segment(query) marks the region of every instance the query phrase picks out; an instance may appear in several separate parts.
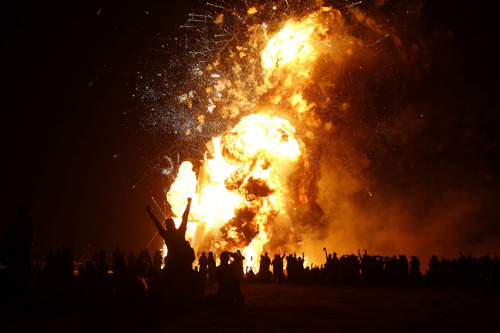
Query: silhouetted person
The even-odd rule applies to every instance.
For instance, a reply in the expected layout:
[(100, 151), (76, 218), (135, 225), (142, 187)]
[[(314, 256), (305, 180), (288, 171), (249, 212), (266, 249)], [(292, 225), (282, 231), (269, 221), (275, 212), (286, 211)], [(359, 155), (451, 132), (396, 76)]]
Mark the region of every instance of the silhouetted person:
[(291, 283), (296, 283), (297, 281), (297, 260), (296, 255), (290, 254), (290, 255), (286, 257), (287, 264), (286, 265), (288, 280)]
[(112, 255), (112, 266), (115, 267), (117, 266), (117, 262), (121, 259), (124, 258), (125, 254), (120, 248), (121, 247), (116, 247), (115, 251)]
[(208, 266), (208, 259), (204, 251), (202, 254), (199, 258), (198, 263), (199, 268), (199, 272), (204, 283), (207, 282)]
[(78, 269), (78, 278), (81, 287), (84, 292), (91, 300), (95, 302), (99, 301), (102, 297), (103, 291), (103, 280), (101, 275), (97, 269), (92, 261), (88, 261)]
[(280, 257), (279, 254), (275, 254), (275, 258), (272, 262), (271, 265), (273, 265), (273, 271), (274, 281), (278, 281), (279, 283), (283, 283), (286, 281), (286, 277), (283, 270), (283, 260), (285, 256), (286, 252), (285, 250), (284, 255)]
[(436, 283), (440, 282), (440, 268), (441, 264), (436, 255), (432, 255), (429, 265), (429, 270), (427, 273), (427, 277), (431, 283)]
[(239, 281), (242, 281), (244, 275), (244, 271), (243, 260), (245, 260), (245, 257), (242, 255), (240, 250), (237, 250), (235, 254), (236, 255), (239, 257), (237, 261), (237, 265), (234, 265), (235, 269), (236, 276), (238, 277)]
[(254, 272), (252, 267), (248, 267), (247, 269), (246, 276), (246, 281), (249, 282), (254, 282), (258, 279), (257, 278)]
[(417, 282), (419, 281), (421, 277), (420, 264), (418, 257), (414, 256), (412, 256), (409, 264), (410, 266), (410, 277), (412, 281), (413, 282)]
[(162, 260), (163, 262), (163, 257), (161, 253), (161, 249), (160, 251), (159, 249), (155, 251), (155, 254), (153, 258), (153, 266), (155, 270), (161, 270)]
[(272, 280), (272, 274), (270, 270), (271, 262), (271, 260), (266, 251), (264, 256), (261, 255), (261, 258), (259, 267), (259, 271), (257, 275), (258, 278), (266, 282), (268, 282)]
[(165, 228), (163, 228), (152, 212), (151, 207), (147, 206), (147, 211), (158, 230), (158, 232), (164, 240), (168, 250), (165, 262), (165, 267), (162, 279), (161, 287), (166, 299), (170, 299), (175, 308), (181, 311), (194, 308), (200, 306), (203, 299), (204, 291), (204, 285), (199, 273), (192, 269), (192, 264), (195, 259), (194, 251), (185, 237), (192, 198), (188, 198), (186, 208), (183, 214), (181, 225), (177, 229), (173, 220), (170, 218), (165, 220)]
[(130, 252), (128, 257), (127, 260), (127, 265), (132, 268), (135, 266), (135, 256), (133, 252)]
[(63, 247), (58, 250), (55, 256), (51, 254), (49, 259), (47, 257), (47, 265), (46, 267), (49, 293), (57, 299), (60, 300), (66, 299), (75, 293), (78, 284), (76, 278), (74, 275), (73, 258), (73, 248)]
[(366, 249), (364, 251), (363, 257), (361, 254), (360, 249), (358, 249), (358, 257), (360, 261), (361, 281), (365, 283), (371, 283), (372, 281), (372, 275), (370, 269), (371, 269), (370, 258), (368, 257)]
[(297, 257), (295, 253), (294, 256), (294, 257), (296, 260), (295, 268), (296, 280), (297, 283), (303, 283), (304, 281), (305, 275), (304, 277), (305, 271), (305, 266), (304, 268), (305, 259), (305, 255), (306, 254), (302, 253), (302, 257)]
[(144, 254), (135, 262), (143, 262), (144, 264), (143, 272), (139, 275), (136, 271), (127, 265), (124, 256), (119, 256), (116, 262), (113, 266), (113, 274), (110, 278), (114, 292), (119, 302), (132, 300), (137, 301), (144, 291), (148, 289), (148, 280), (144, 277), (148, 275), (148, 271), (151, 267), (146, 262)]
[(149, 253), (148, 249), (145, 249), (140, 252), (140, 255), (143, 259), (148, 268), (152, 267), (153, 265), (153, 261), (150, 254)]
[(7, 268), (8, 276), (10, 281), (8, 291), (17, 296), (24, 296), (30, 280), (31, 270), (31, 252), (33, 243), (34, 227), (30, 217), (31, 210), (29, 206), (25, 205), (19, 208), (17, 217), (7, 228), (2, 245), (3, 254), (1, 258)]
[(148, 266), (146, 262), (145, 261), (143, 256), (139, 255), (135, 260), (133, 269), (139, 277), (146, 277), (146, 276), (148, 270)]
[(209, 279), (209, 283), (215, 283), (217, 279), (216, 274), (216, 263), (213, 252), (209, 252), (207, 260), (208, 271)]
[(99, 252), (94, 254), (94, 261), (96, 264), (96, 266), (101, 273), (103, 277), (107, 276), (108, 274), (108, 269), (109, 269), (107, 260), (108, 258), (106, 253), (104, 250), (100, 250)]
[(194, 252), (189, 243), (185, 240), (185, 236), (187, 228), (188, 218), (192, 199), (188, 197), (188, 202), (182, 217), (181, 225), (176, 229), (174, 221), (171, 217), (165, 220), (165, 228), (163, 228), (152, 212), (150, 206), (145, 207), (151, 219), (157, 228), (159, 234), (164, 240), (168, 250), (167, 256), (165, 262), (166, 270), (184, 271), (190, 269), (195, 258), (194, 256)]
[[(233, 306), (245, 306), (245, 302), (244, 297), (240, 290), (238, 277), (236, 273), (236, 268), (240, 266), (241, 257), (238, 253), (222, 252), (220, 256), (220, 264), (217, 268), (217, 272), (218, 288), (215, 296), (216, 298), (216, 303), (220, 308), (225, 309), (231, 308)], [(232, 257), (233, 261), (229, 262)]]
[(398, 281), (401, 283), (406, 283), (408, 279), (409, 269), (409, 264), (406, 255), (404, 255), (400, 254), (397, 266), (398, 274)]

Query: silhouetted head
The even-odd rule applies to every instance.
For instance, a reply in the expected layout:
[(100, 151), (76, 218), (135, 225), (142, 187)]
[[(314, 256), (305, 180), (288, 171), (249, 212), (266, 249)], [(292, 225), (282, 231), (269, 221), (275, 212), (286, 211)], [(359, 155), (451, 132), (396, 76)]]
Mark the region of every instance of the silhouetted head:
[(202, 252), (202, 256), (205, 256), (205, 252)]
[(167, 230), (171, 230), (171, 229), (175, 228), (175, 223), (173, 219), (171, 218), (169, 218), (165, 220), (165, 228), (166, 226)]
[(268, 253), (266, 251), (265, 254), (266, 258), (268, 255)]
[(226, 251), (225, 251), (220, 254), (220, 260), (221, 264), (227, 264), (230, 258), (230, 253)]

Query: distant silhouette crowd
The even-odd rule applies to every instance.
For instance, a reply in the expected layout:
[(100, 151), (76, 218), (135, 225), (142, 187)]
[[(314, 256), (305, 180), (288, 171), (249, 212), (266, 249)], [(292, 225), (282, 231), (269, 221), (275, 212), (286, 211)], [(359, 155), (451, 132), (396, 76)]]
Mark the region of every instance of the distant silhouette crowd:
[[(405, 255), (381, 256), (361, 253), (338, 256), (336, 252), (330, 253), (324, 248), (325, 260), (322, 265), (306, 265), (305, 254), (275, 254), (273, 260), (266, 252), (260, 256), (257, 273), (252, 267), (244, 267), (245, 258), (240, 251), (220, 253), (218, 257), (213, 252), (201, 253), (194, 267), (195, 253), (185, 238), (191, 202), (189, 198), (180, 226), (176, 228), (173, 219), (167, 218), (163, 226), (148, 206), (147, 211), (169, 251), (164, 258), (160, 250), (156, 250), (152, 256), (147, 249), (137, 254), (127, 254), (118, 247), (110, 256), (102, 250), (94, 254), (93, 258), (75, 266), (72, 249), (64, 247), (55, 253), (51, 252), (41, 262), (34, 264), (31, 259), (31, 250), (33, 239), (33, 226), (29, 218), (29, 207), (21, 207), (17, 218), (4, 230), (0, 250), (0, 310), (26, 298), (35, 298), (63, 304), (75, 300), (80, 304), (92, 306), (108, 301), (127, 304), (147, 300), (166, 307), (171, 314), (194, 310), (206, 305), (218, 310), (238, 309), (246, 306), (244, 295), (240, 289), (240, 282), (303, 285), (318, 284), (338, 286), (347, 285), (385, 286), (425, 284), (473, 287), (481, 287), (490, 292), (498, 292), (500, 288), (500, 262), (496, 254), (479, 257), (460, 254), (458, 259), (449, 259), (432, 256), (427, 269), (422, 273), (420, 260), (414, 255), (408, 259)], [(205, 296), (205, 288), (210, 285), (217, 285), (215, 294)]]

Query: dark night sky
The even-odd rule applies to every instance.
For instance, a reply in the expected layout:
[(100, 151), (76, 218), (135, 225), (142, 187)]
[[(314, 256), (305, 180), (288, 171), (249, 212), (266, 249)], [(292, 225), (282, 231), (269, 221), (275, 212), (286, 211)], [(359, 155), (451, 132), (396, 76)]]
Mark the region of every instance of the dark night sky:
[[(63, 244), (74, 245), (78, 252), (83, 252), (88, 244), (109, 249), (119, 245), (128, 250), (138, 250), (146, 245), (155, 231), (144, 213), (144, 206), (151, 203), (150, 196), (161, 197), (164, 179), (147, 165), (162, 144), (157, 135), (141, 130), (141, 109), (145, 106), (134, 96), (138, 83), (137, 74), (159, 43), (160, 36), (166, 36), (184, 22), (192, 6), (186, 1), (95, 1), (28, 1), (3, 8), (3, 105), (1, 115), (1, 145), (3, 185), (3, 198), (0, 210), (2, 222), (12, 220), (20, 203), (29, 203), (33, 208), (33, 219), (36, 224), (36, 250), (39, 254)], [(430, 40), (429, 44), (440, 48), (430, 50), (434, 67), (415, 89), (414, 99), (422, 98), (422, 105), (440, 105), (444, 111), (436, 114), (422, 126), (427, 127), (407, 143), (410, 152), (400, 162), (416, 175), (425, 173), (437, 165), (445, 179), (441, 181), (452, 187), (464, 177), (478, 180), (460, 188), (470, 188), (471, 193), (488, 196), (490, 210), (482, 213), (493, 231), (498, 232), (498, 121), (498, 64), (496, 15), (498, 8), (494, 1), (429, 1), (419, 1), (425, 4), (421, 26), (409, 28), (408, 37), (421, 30), (423, 39), (442, 35), (432, 31), (453, 33), (453, 41)], [(398, 170), (386, 173), (387, 192), (394, 191), (395, 195), (404, 188), (403, 177)], [(432, 178), (422, 181), (423, 192), (434, 183)], [(382, 160), (373, 167), (389, 170)]]
[[(29, 203), (33, 208), (33, 218), (36, 222), (36, 246), (43, 251), (55, 246), (74, 244), (79, 252), (92, 242), (97, 247), (111, 248), (119, 244), (135, 249), (145, 246), (154, 233), (154, 227), (145, 220), (144, 207), (163, 188), (153, 183), (162, 180), (150, 173), (151, 179), (145, 179), (145, 150), (155, 142), (154, 137), (139, 130), (140, 117), (133, 112), (144, 105), (132, 97), (138, 83), (136, 71), (141, 70), (141, 54), (147, 53), (158, 41), (153, 40), (159, 33), (172, 30), (184, 22), (187, 12), (181, 1), (78, 1), (74, 2), (58, 1), (39, 2), (31, 1), (13, 6), (4, 12), (9, 18), (6, 24), (7, 38), (3, 62), (8, 73), (4, 78), (6, 107), (2, 110), (2, 157), (5, 180), (2, 220), (10, 220), (21, 203)], [(139, 191), (131, 188), (138, 183)]]

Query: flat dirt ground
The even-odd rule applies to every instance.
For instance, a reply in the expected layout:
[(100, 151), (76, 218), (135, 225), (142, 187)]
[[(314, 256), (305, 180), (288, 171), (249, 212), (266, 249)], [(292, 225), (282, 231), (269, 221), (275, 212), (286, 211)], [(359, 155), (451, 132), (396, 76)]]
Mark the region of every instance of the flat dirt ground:
[[(361, 286), (345, 287), (242, 284), (241, 288), (247, 301), (247, 307), (227, 314), (214, 313), (209, 307), (196, 312), (170, 319), (159, 311), (153, 314), (141, 304), (131, 311), (90, 312), (34, 318), (0, 321), (0, 332), (160, 332), (333, 332), (499, 332), (500, 296), (487, 295), (480, 289), (430, 286), (394, 287), (365, 287)], [(216, 285), (207, 288), (207, 294), (215, 291)]]
[(194, 314), (174, 319), (171, 323), (157, 329), (156, 332), (191, 332), (200, 330), (207, 332), (337, 332), (459, 332), (500, 331), (500, 297), (487, 295), (478, 289), (473, 289), (442, 287), (390, 287), (386, 288), (366, 287), (291, 286), (275, 285), (243, 284), (242, 289), (248, 305), (246, 309), (227, 315), (216, 315), (207, 308)]

